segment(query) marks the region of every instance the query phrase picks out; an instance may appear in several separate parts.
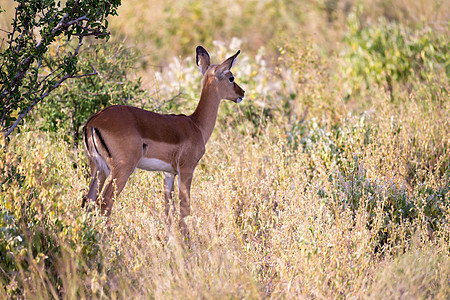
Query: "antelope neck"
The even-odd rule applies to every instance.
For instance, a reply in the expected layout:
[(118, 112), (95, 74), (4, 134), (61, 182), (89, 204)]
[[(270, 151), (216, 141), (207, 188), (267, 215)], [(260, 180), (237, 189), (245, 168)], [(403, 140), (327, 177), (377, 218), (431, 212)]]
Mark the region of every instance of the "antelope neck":
[(193, 114), (192, 113), (191, 118), (195, 120), (201, 130), (202, 131), (205, 143), (208, 141), (214, 129), (217, 117), (219, 106), (221, 99), (219, 95), (215, 86), (207, 81), (205, 81), (201, 92), (201, 96), (197, 107)]

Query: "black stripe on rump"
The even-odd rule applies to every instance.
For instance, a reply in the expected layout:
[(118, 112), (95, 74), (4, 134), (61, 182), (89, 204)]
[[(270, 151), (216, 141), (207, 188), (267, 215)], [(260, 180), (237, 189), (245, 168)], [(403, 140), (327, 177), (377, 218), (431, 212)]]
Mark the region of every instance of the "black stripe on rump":
[(90, 151), (88, 142), (87, 133), (87, 129), (85, 125), (83, 128), (84, 141), (86, 146), (86, 148), (88, 152)]
[(94, 128), (95, 133), (99, 138), (100, 141), (102, 145), (105, 149), (106, 150), (109, 157), (111, 157), (111, 154), (104, 140), (101, 135), (99, 130), (96, 128)]

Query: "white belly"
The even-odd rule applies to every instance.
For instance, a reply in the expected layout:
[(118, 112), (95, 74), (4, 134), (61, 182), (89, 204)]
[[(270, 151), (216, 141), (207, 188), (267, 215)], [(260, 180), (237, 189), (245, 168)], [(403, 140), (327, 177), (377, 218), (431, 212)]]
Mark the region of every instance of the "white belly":
[(144, 158), (144, 157), (139, 160), (137, 167), (148, 171), (162, 171), (166, 172), (175, 173), (175, 171), (170, 164), (161, 160), (152, 158)]

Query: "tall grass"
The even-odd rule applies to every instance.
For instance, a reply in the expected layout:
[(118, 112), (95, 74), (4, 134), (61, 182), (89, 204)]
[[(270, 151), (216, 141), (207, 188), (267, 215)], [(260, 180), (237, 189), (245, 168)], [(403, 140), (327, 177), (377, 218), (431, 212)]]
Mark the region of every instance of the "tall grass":
[[(0, 149), (0, 294), (2, 298), (46, 299), (51, 298), (158, 298), (216, 299), (221, 298), (424, 298), (447, 299), (450, 294), (450, 225), (450, 167), (450, 102), (448, 98), (448, 61), (441, 62), (441, 53), (416, 61), (429, 63), (433, 68), (423, 68), (426, 76), (409, 75), (395, 83), (394, 99), (383, 81), (378, 83), (370, 73), (360, 72), (357, 79), (346, 77), (356, 67), (349, 58), (361, 55), (370, 66), (373, 61), (344, 39), (336, 51), (324, 50), (318, 41), (283, 36), (274, 46), (276, 53), (257, 44), (249, 45), (244, 32), (234, 28), (243, 38), (218, 43), (205, 31), (213, 61), (219, 61), (240, 47), (256, 48), (242, 53), (234, 71), (237, 80), (247, 92), (245, 100), (238, 105), (223, 100), (215, 130), (194, 176), (191, 201), (192, 215), (188, 217), (189, 239), (182, 238), (177, 227), (167, 227), (164, 214), (162, 174), (137, 170), (115, 202), (111, 217), (107, 220), (96, 211), (88, 213), (81, 209), (81, 199), (88, 186), (88, 170), (82, 148), (63, 142), (64, 129), (49, 132), (41, 131), (43, 119), (38, 111), (8, 142), (2, 141)], [(140, 97), (135, 103), (161, 112), (186, 113), (193, 111), (200, 93), (200, 76), (191, 55), (181, 58), (170, 55), (162, 60), (164, 66), (149, 75), (151, 99), (145, 104)], [(139, 33), (130, 12), (149, 19), (143, 23), (158, 27), (164, 42), (190, 33), (169, 33), (155, 21), (168, 16), (155, 13), (164, 3), (156, 1), (147, 15), (141, 2), (129, 0), (130, 6), (123, 6), (122, 17), (131, 19), (122, 28), (133, 40)], [(421, 2), (395, 1), (394, 7), (405, 7), (373, 25), (364, 38), (370, 40), (391, 18), (408, 26)], [(187, 20), (175, 19), (183, 29), (197, 21), (204, 27), (211, 22), (213, 5), (190, 0)], [(212, 24), (213, 32), (224, 30), (224, 41), (235, 32), (226, 26), (247, 26), (255, 31), (262, 14), (249, 14), (248, 24)], [(437, 50), (449, 40), (440, 30), (430, 30), (421, 39)], [(250, 1), (235, 3), (216, 13), (233, 17), (238, 14), (260, 4)], [(333, 27), (347, 39), (361, 45), (367, 40), (356, 40), (349, 29)], [(414, 44), (417, 31), (411, 26), (412, 35), (399, 37)], [(362, 10), (360, 20), (370, 20), (370, 11)], [(271, 10), (279, 2), (267, 1), (264, 8)], [(173, 42), (180, 54), (187, 44)], [(327, 14), (316, 6), (309, 6), (309, 11)], [(332, 23), (345, 16), (332, 13)], [(343, 6), (344, 2), (325, 1), (329, 5)], [(187, 1), (169, 9), (179, 11)], [(278, 12), (293, 3), (283, 2)], [(417, 18), (430, 18), (427, 11)], [(81, 92), (90, 85), (76, 86)], [(266, 46), (272, 36), (262, 38)], [(317, 21), (317, 26), (327, 27), (323, 21)], [(161, 46), (161, 53), (173, 51)], [(267, 19), (279, 20), (275, 13)], [(197, 13), (207, 17), (198, 20)], [(283, 32), (290, 33), (287, 24)]]

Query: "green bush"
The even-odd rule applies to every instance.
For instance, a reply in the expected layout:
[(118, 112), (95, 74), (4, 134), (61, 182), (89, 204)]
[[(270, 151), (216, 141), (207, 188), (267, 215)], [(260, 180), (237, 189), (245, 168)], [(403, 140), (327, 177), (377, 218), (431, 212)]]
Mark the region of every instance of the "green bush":
[[(1, 31), (7, 34), (7, 38), (2, 40), (0, 47), (0, 80), (2, 84), (0, 88), (0, 122), (1, 130), (8, 136), (27, 114), (39, 103), (66, 80), (87, 75), (80, 74), (77, 66), (78, 54), (85, 38), (95, 36), (96, 39), (109, 37), (107, 16), (116, 15), (121, 1), (93, 0), (83, 2), (70, 0), (64, 2), (51, 0), (16, 0), (17, 4), (7, 3), (7, 7), (15, 12), (10, 24), (12, 28), (8, 31), (2, 29)], [(57, 48), (51, 55), (49, 50)], [(0, 14), (5, 11), (0, 8)]]
[[(6, 288), (7, 295), (11, 296), (23, 294), (25, 290), (33, 289), (33, 285), (39, 283), (39, 278), (24, 280), (36, 272), (45, 277), (44, 284), (55, 287), (61, 287), (62, 257), (74, 253), (78, 258), (72, 262), (80, 268), (88, 267), (95, 271), (100, 265), (101, 257), (99, 250), (101, 235), (101, 220), (74, 208), (80, 205), (81, 195), (68, 194), (67, 183), (60, 180), (61, 176), (80, 176), (71, 167), (71, 157), (63, 157), (62, 153), (68, 153), (65, 145), (51, 146), (50, 141), (45, 142), (41, 139), (36, 139), (36, 132), (26, 132), (20, 139), (24, 144), (11, 142), (6, 146), (3, 138), (0, 147), (0, 250), (2, 254), (0, 258), (0, 281)], [(47, 151), (54, 146), (54, 153), (61, 153), (61, 156), (50, 156)], [(40, 296), (46, 297), (50, 295), (44, 294)], [(51, 291), (52, 287), (45, 290)]]
[(369, 90), (374, 83), (383, 87), (389, 92), (392, 100), (396, 84), (398, 89), (413, 89), (416, 81), (428, 83), (438, 77), (446, 81), (450, 74), (450, 47), (446, 33), (426, 27), (422, 28), (411, 28), (400, 23), (390, 22), (383, 18), (378, 19), (377, 23), (364, 25), (359, 22), (358, 15), (354, 14), (349, 18), (348, 31), (344, 38), (344, 48), (342, 54), (345, 63), (344, 74), (349, 84), (349, 93), (358, 92), (363, 84)]
[(98, 74), (68, 81), (64, 86), (57, 90), (49, 97), (44, 102), (39, 108), (37, 119), (41, 120), (41, 129), (53, 132), (63, 132), (64, 139), (76, 145), (81, 139), (81, 130), (83, 125), (92, 114), (110, 105), (117, 104), (134, 104), (140, 106), (150, 105), (146, 101), (149, 94), (142, 89), (140, 79), (133, 79), (133, 74), (130, 75), (139, 54), (132, 48), (127, 48), (122, 44), (115, 43), (106, 45), (92, 45), (79, 55), (78, 62), (78, 68), (84, 73), (90, 73), (94, 71)]

